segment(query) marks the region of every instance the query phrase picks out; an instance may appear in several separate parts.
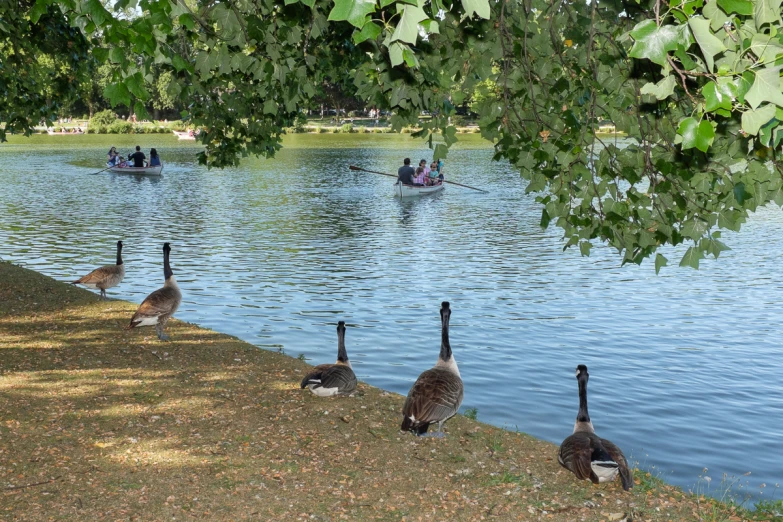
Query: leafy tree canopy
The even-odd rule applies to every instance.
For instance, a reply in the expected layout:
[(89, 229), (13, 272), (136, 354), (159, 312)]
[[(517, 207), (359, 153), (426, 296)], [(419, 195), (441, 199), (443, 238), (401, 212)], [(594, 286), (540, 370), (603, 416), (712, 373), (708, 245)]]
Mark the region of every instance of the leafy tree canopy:
[[(418, 134), (445, 157), (457, 130), (447, 121), (455, 106), (480, 91), (470, 107), (479, 114), (482, 134), (495, 143), (496, 159), (507, 159), (528, 182), (542, 208), (541, 226), (555, 225), (564, 230), (565, 246), (576, 246), (588, 256), (594, 240), (612, 244), (625, 262), (640, 263), (654, 255), (656, 271), (669, 262), (658, 250), (661, 247), (685, 243), (689, 247), (679, 264), (696, 267), (706, 254), (716, 257), (728, 247), (720, 240), (720, 228), (738, 231), (749, 212), (772, 201), (783, 205), (782, 169), (776, 150), (783, 139), (781, 0), (566, 1), (563, 0), (120, 0), (108, 8), (100, 0), (37, 0), (27, 8), (0, 10), (0, 36), (65, 19), (80, 32), (72, 34), (78, 51), (88, 43), (97, 63), (111, 63), (112, 75), (103, 93), (115, 103), (132, 107), (140, 117), (157, 86), (160, 103), (187, 103), (183, 116), (204, 130), (200, 160), (211, 167), (234, 165), (246, 154), (274, 155), (285, 127), (292, 126), (300, 110), (323, 92), (323, 85), (342, 86), (371, 105), (394, 112), (392, 123), (397, 128), (416, 123), (422, 110), (434, 114)], [(631, 137), (630, 147), (596, 137), (594, 131), (606, 119)], [(11, 121), (36, 119), (31, 108), (14, 120), (1, 111), (0, 116)], [(42, 99), (23, 100), (21, 107), (49, 107)], [(7, 69), (0, 72), (1, 88), (11, 83)], [(20, 19), (9, 33), (7, 15)], [(0, 49), (8, 57), (9, 36)]]

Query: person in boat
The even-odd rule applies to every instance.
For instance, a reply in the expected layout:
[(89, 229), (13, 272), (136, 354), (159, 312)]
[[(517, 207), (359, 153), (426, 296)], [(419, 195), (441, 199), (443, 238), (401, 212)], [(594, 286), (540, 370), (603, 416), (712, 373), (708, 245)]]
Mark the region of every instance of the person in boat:
[(141, 152), (140, 146), (136, 145), (136, 152), (130, 155), (129, 156), (128, 160), (133, 162), (133, 167), (138, 168), (145, 168), (145, 161), (146, 157), (143, 152)]
[(149, 166), (151, 167), (158, 166), (162, 165), (158, 154), (156, 148), (151, 148), (150, 153), (150, 157)]
[(441, 182), (437, 168), (437, 163), (433, 162), (430, 166), (430, 170), (428, 174), (429, 182), (430, 185), (435, 185)]
[(117, 164), (118, 156), (119, 158), (117, 151), (116, 152), (116, 147), (112, 146), (107, 154), (107, 166), (114, 166)]
[(416, 172), (410, 164), (411, 162), (410, 158), (404, 158), (404, 165), (398, 169), (398, 182), (407, 185), (413, 185)]
[(426, 186), (426, 177), (425, 172), (423, 167), (418, 167), (416, 170), (416, 174), (413, 185), (416, 186)]

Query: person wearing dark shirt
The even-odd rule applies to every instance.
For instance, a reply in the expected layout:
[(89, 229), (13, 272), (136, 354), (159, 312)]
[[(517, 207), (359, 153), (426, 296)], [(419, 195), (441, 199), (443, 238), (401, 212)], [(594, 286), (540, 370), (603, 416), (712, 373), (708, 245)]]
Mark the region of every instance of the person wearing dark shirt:
[(146, 157), (143, 152), (141, 152), (140, 146), (136, 146), (136, 152), (130, 155), (128, 159), (133, 161), (133, 166), (137, 168), (141, 168), (145, 167), (145, 161)]
[(410, 165), (411, 161), (410, 158), (404, 158), (404, 165), (398, 169), (398, 181), (405, 185), (414, 185), (414, 180), (415, 170)]

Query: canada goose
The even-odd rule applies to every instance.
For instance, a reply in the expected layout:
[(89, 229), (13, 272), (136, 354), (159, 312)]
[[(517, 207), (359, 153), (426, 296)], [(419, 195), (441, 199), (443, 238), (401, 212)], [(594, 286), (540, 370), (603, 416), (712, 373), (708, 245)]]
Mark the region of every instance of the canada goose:
[(573, 434), (566, 438), (560, 446), (558, 460), (561, 465), (575, 474), (578, 479), (582, 480), (589, 479), (595, 484), (613, 481), (619, 473), (623, 489), (627, 491), (633, 487), (633, 477), (622, 451), (613, 443), (596, 435), (588, 413), (587, 400), (587, 384), (589, 377), (586, 365), (579, 365), (576, 370), (576, 376), (578, 380), (580, 404), (577, 418), (574, 427)]
[(346, 329), (344, 321), (339, 321), (337, 326), (338, 342), (338, 355), (336, 364), (324, 364), (316, 366), (310, 373), (305, 376), (301, 382), (301, 389), (307, 387), (314, 394), (321, 397), (341, 396), (349, 395), (355, 391), (357, 386), (357, 380), (347, 355), (345, 344), (345, 335)]
[(438, 423), (438, 431), (431, 436), (443, 437), (442, 427), (444, 422), (456, 414), (463, 400), (464, 388), (456, 362), (453, 357), (449, 341), (448, 327), (451, 312), (449, 303), (444, 301), (441, 307), (442, 337), (441, 348), (438, 360), (433, 368), (422, 373), (412, 387), (409, 392), (403, 407), (403, 420), (401, 426), (401, 431), (410, 431), (420, 436), (425, 434), (431, 424)]
[(117, 242), (116, 264), (103, 266), (96, 269), (79, 279), (70, 284), (81, 284), (89, 288), (96, 288), (100, 289), (100, 297), (106, 300), (106, 289), (117, 286), (123, 279), (125, 274), (125, 270), (121, 254), (123, 244), (121, 240)]
[(125, 329), (130, 329), (140, 326), (155, 326), (157, 335), (160, 340), (169, 340), (169, 336), (164, 334), (163, 330), (168, 320), (173, 316), (181, 302), (182, 295), (173, 275), (169, 262), (169, 254), (171, 250), (169, 243), (164, 243), (163, 249), (164, 257), (164, 271), (165, 281), (163, 287), (154, 291), (145, 298), (133, 316), (129, 324)]

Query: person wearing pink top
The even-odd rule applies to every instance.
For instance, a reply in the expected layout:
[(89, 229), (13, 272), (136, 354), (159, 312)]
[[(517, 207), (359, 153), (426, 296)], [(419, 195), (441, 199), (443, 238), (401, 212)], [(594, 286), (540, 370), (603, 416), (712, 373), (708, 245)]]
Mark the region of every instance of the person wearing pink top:
[(426, 178), (425, 175), (424, 170), (421, 166), (416, 169), (416, 175), (414, 179), (414, 186), (425, 186), (425, 182)]

